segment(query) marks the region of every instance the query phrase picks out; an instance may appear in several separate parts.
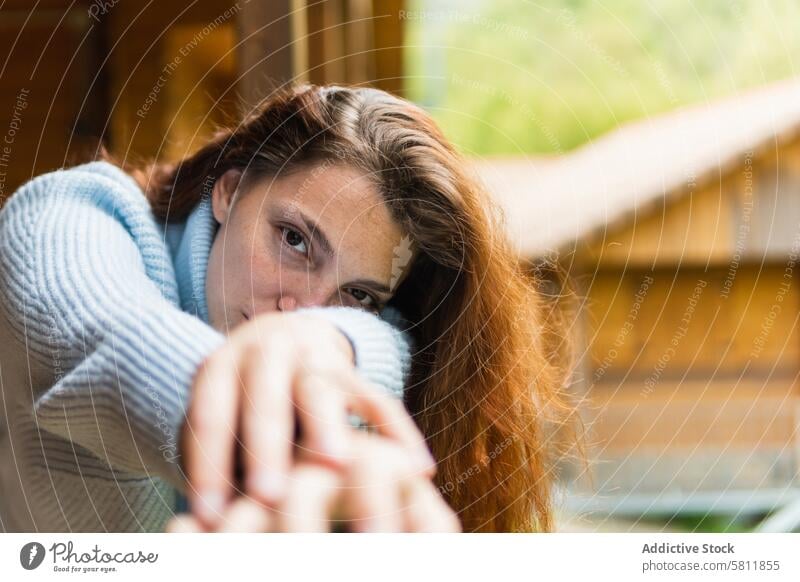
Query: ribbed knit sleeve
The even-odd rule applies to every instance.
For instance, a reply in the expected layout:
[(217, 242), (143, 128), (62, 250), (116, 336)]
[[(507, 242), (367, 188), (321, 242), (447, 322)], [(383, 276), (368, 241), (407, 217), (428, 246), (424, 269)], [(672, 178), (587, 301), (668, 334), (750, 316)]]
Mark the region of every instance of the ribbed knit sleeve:
[(395, 309), (389, 308), (385, 309), (380, 319), (373, 314), (353, 307), (314, 307), (298, 310), (323, 318), (332, 323), (349, 339), (354, 351), (356, 368), (363, 377), (396, 398), (402, 399), (405, 385), (409, 375), (413, 342), (411, 336), (404, 328), (404, 322)]
[(143, 198), (111, 179), (93, 173), (73, 171), (42, 175), (30, 182), (9, 200), (0, 216), (0, 297), (11, 325), (31, 355), (53, 371), (54, 384), (37, 393), (24, 386), (15, 396), (33, 408), (34, 419), (41, 428), (88, 449), (112, 468), (161, 477), (181, 488), (183, 480), (177, 460), (177, 442), (191, 382), (200, 363), (225, 340), (223, 335), (178, 307), (177, 291), (164, 243)]
[[(4, 387), (4, 398), (10, 395), (31, 414), (38, 427), (86, 449), (112, 469), (160, 477), (182, 490), (184, 485), (176, 449), (193, 380), (200, 363), (224, 342), (226, 337), (194, 315), (181, 310), (177, 278), (162, 228), (154, 219), (147, 202), (135, 185), (104, 167), (90, 164), (96, 171), (81, 167), (39, 176), (17, 191), (0, 212), (0, 305), (22, 349), (52, 374), (52, 381), (25, 386)], [(395, 396), (401, 398), (410, 363), (411, 338), (390, 321), (351, 307), (321, 307), (305, 309), (336, 325), (353, 344), (357, 369), (366, 379)]]

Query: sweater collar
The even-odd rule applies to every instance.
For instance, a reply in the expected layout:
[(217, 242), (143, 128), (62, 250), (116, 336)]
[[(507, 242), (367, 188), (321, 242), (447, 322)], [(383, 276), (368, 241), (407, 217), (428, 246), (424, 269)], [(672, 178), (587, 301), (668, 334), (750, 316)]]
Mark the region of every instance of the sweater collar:
[[(178, 288), (178, 292), (181, 309), (198, 317), (205, 322), (209, 323), (205, 286), (209, 254), (219, 225), (213, 215), (210, 195), (203, 195), (200, 201), (189, 214), (186, 220), (165, 224), (165, 237), (173, 262)], [(142, 200), (145, 207), (149, 209), (141, 189), (133, 178), (116, 165), (102, 160), (88, 163), (81, 167), (87, 170), (103, 174), (111, 178), (122, 179), (125, 183), (143, 196)]]
[(209, 255), (219, 225), (213, 215), (210, 196), (203, 196), (184, 222), (171, 225), (174, 229), (170, 243), (178, 286), (181, 309), (198, 317), (205, 322), (209, 323), (208, 311), (205, 287)]

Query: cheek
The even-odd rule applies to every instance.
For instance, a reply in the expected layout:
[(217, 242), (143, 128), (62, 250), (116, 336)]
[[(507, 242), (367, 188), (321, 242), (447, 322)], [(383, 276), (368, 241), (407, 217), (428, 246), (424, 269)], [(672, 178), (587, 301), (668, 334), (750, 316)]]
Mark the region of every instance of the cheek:
[(240, 237), (225, 236), (225, 231), (221, 229), (217, 235), (210, 252), (206, 280), (206, 293), (210, 317), (220, 318), (225, 317), (231, 317), (233, 311), (238, 311), (249, 295), (250, 291), (250, 268), (249, 241), (244, 240)]
[(253, 245), (248, 251), (245, 261), (246, 280), (242, 282), (246, 287), (248, 292), (260, 297), (273, 294), (278, 289), (280, 274), (279, 262), (268, 249), (266, 245)]
[(226, 239), (221, 231), (212, 247), (209, 261), (207, 279), (207, 295), (210, 317), (217, 320), (233, 317), (242, 310), (270, 311), (275, 309), (279, 298), (283, 295), (308, 286), (308, 274), (304, 271), (300, 273), (288, 266), (281, 268), (281, 246), (261, 230), (255, 237), (251, 232), (244, 236), (233, 237), (229, 234)]
[(288, 265), (287, 257), (280, 254), (288, 252), (282, 248), (278, 234), (267, 230), (274, 227), (265, 225), (256, 237), (250, 239), (244, 253), (243, 264), (244, 280), (240, 283), (246, 291), (249, 301), (256, 304), (258, 309), (270, 310), (276, 308), (277, 300), (286, 293), (286, 289), (295, 285), (296, 272)]
[(265, 309), (276, 309), (278, 301), (282, 296), (293, 296), (299, 301), (308, 293), (308, 288), (318, 288), (318, 283), (314, 269), (309, 271), (307, 266), (299, 259), (291, 255), (291, 251), (282, 246), (280, 240), (277, 235), (272, 238), (268, 238), (260, 247), (251, 249), (248, 255), (248, 293), (252, 288), (252, 294), (258, 303), (263, 303)]
[(217, 329), (220, 329), (220, 324), (225, 318), (224, 308), (222, 300), (223, 296), (223, 290), (222, 269), (218, 241), (215, 241), (212, 245), (207, 266), (206, 281), (206, 299), (210, 324)]

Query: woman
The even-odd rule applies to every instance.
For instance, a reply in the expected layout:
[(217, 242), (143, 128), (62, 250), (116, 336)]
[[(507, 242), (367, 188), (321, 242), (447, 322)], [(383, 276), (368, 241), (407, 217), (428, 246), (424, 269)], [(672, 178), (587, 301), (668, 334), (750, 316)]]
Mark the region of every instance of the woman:
[[(401, 335), (333, 304), (344, 304), (387, 314), (403, 313), (415, 347), (403, 399), (437, 460), (435, 483), (466, 531), (543, 531), (551, 528), (550, 490), (552, 479), (550, 425), (564, 423), (570, 411), (563, 391), (569, 364), (553, 346), (562, 338), (546, 316), (542, 300), (515, 260), (483, 191), (466, 172), (464, 163), (427, 115), (416, 106), (375, 89), (303, 86), (277, 94), (234, 129), (222, 133), (194, 155), (174, 165), (131, 170), (157, 218), (167, 223), (167, 239), (176, 240), (212, 215), (220, 228), (208, 250), (206, 293), (198, 292), (201, 269), (187, 270), (181, 306), (202, 316), (206, 295), (209, 323), (223, 329), (250, 319), (232, 331), (228, 340), (208, 347), (191, 385), (192, 402), (181, 441), (192, 509), (208, 528), (218, 527), (220, 515), (231, 510), (237, 450), (242, 458), (243, 492), (279, 508), (298, 498), (296, 483), (279, 476), (317, 467), (349, 484), (353, 466), (368, 467), (390, 445), (404, 461), (385, 474), (403, 475), (405, 499), (413, 491), (435, 506), (426, 482), (431, 472), (408, 420), (360, 379), (365, 376), (387, 387), (385, 368), (402, 375), (406, 365)], [(367, 518), (367, 529), (408, 529), (414, 518), (377, 523), (368, 516), (384, 515), (387, 501), (365, 496), (367, 503), (343, 503), (346, 518)], [(384, 434), (353, 433), (342, 419), (353, 410)], [(372, 352), (395, 357), (389, 366), (370, 363)], [(187, 321), (175, 319), (188, 338), (197, 330)], [(269, 258), (261, 245), (281, 233)], [(287, 342), (276, 341), (276, 329), (288, 327)], [(193, 251), (176, 249), (176, 265)], [(293, 405), (301, 435), (293, 439)], [(320, 375), (339, 389), (321, 389)], [(372, 477), (368, 491), (376, 494), (380, 479)], [(396, 490), (391, 507), (405, 509)], [(300, 447), (300, 455), (291, 456), (287, 442)], [(359, 373), (344, 365), (353, 356)], [(323, 317), (336, 325), (318, 328)], [(109, 270), (124, 280), (125, 270)]]
[[(3, 421), (0, 425), (0, 522), (6, 531), (159, 531), (175, 508), (175, 489), (188, 489), (195, 509), (211, 527), (232, 492), (232, 458), (237, 435), (241, 432), (248, 491), (269, 500), (275, 495), (274, 476), (286, 473), (295, 405), (309, 450), (319, 452), (317, 460), (335, 464), (348, 453), (345, 411), (351, 408), (414, 451), (414, 470), (429, 475), (432, 461), (415, 426), (390, 394), (401, 393), (409, 355), (403, 335), (357, 305), (365, 300), (358, 290), (382, 274), (385, 242), (376, 237), (367, 252), (345, 254), (325, 269), (306, 270), (314, 277), (312, 289), (296, 275), (303, 262), (286, 236), (286, 224), (297, 217), (269, 215), (270, 222), (252, 220), (253, 215), (225, 207), (233, 172), (213, 186), (215, 203), (203, 199), (187, 219), (166, 224), (155, 218), (143, 191), (130, 176), (104, 160), (41, 176), (23, 186), (0, 212), (0, 289), (3, 309), (2, 352)], [(255, 264), (227, 253), (243, 249), (256, 228), (262, 236), (252, 247), (261, 259)], [(275, 190), (269, 200), (291, 210), (293, 197)], [(185, 448), (191, 480), (187, 483), (177, 446)], [(195, 401), (191, 422), (184, 422), (186, 400)], [(316, 188), (305, 205), (323, 200)], [(240, 395), (236, 378), (239, 371), (246, 375)], [(258, 285), (248, 295), (248, 283)]]
[[(466, 164), (425, 112), (411, 103), (375, 89), (306, 85), (281, 93), (268, 100), (238, 126), (221, 134), (202, 150), (174, 167), (154, 167), (139, 175), (159, 216), (181, 215), (195, 204), (205, 176), (216, 184), (229, 172), (242, 172), (251, 185), (259, 180), (280, 193), (282, 187), (296, 192), (303, 202), (328, 170), (351, 168), (353, 184), (365, 177), (382, 203), (371, 202), (385, 226), (386, 211), (394, 224), (356, 233), (353, 250), (378, 243), (372, 239), (377, 233), (401, 244), (392, 253), (391, 295), (375, 298), (403, 314), (416, 347), (404, 400), (437, 460), (436, 484), (467, 531), (512, 531), (549, 530), (552, 524), (549, 496), (553, 477), (549, 454), (559, 454), (551, 428), (568, 428), (572, 411), (564, 389), (571, 368), (565, 336), (531, 279), (522, 273), (486, 193), (466, 170)], [(324, 214), (349, 213), (353, 221), (365, 211), (331, 196)], [(562, 432), (559, 443), (570, 444), (569, 431)], [(293, 237), (302, 247), (307, 237)]]

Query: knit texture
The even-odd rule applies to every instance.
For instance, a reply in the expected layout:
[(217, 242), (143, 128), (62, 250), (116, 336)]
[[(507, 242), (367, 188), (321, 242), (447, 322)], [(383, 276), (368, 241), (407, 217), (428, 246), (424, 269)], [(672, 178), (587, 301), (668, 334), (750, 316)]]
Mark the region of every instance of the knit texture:
[[(175, 509), (177, 494), (185, 486), (176, 449), (194, 374), (203, 360), (226, 339), (208, 324), (205, 283), (208, 255), (217, 229), (208, 198), (202, 199), (185, 221), (165, 225), (156, 219), (136, 181), (114, 165), (101, 161), (40, 175), (21, 187), (0, 211), (0, 379), (0, 531), (161, 531)], [(349, 306), (303, 309), (333, 323), (347, 336), (354, 349), (357, 369), (368, 381), (400, 398), (410, 363), (410, 337), (387, 321), (401, 323), (396, 312), (384, 312), (383, 319)]]

